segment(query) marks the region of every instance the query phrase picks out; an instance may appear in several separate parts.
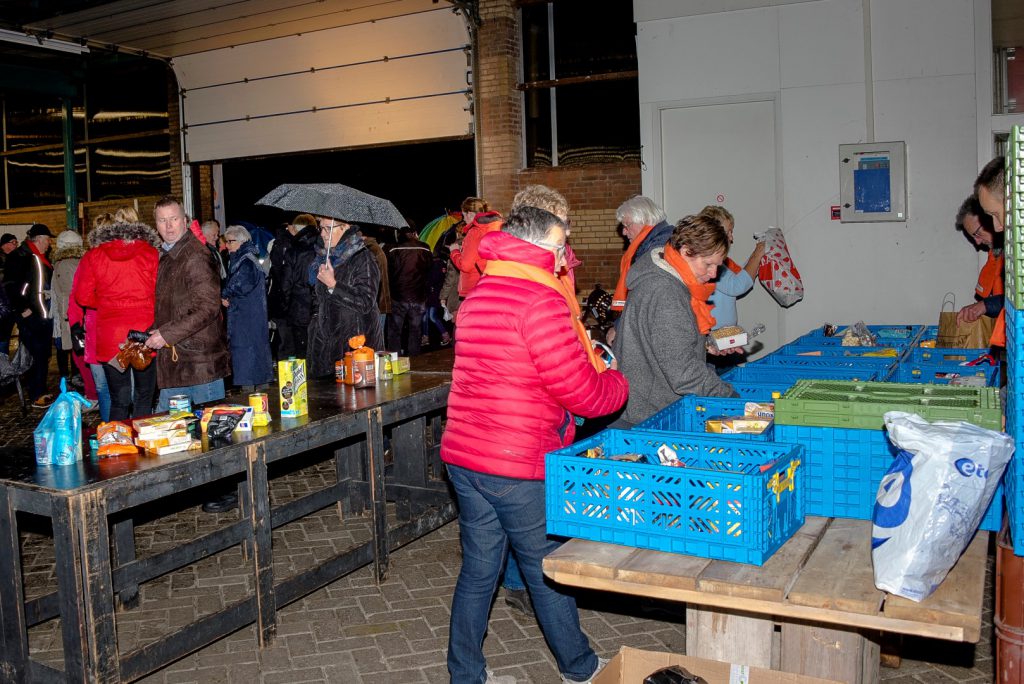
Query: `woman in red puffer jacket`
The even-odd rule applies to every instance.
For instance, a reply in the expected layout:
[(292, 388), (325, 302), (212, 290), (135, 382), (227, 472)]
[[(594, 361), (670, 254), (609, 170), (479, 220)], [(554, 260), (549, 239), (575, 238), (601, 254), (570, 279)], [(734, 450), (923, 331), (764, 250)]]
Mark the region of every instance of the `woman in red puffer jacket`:
[(479, 281), (486, 266), (486, 261), (479, 252), (480, 241), (488, 233), (500, 230), (502, 225), (502, 217), (496, 212), (491, 212), (486, 201), (480, 198), (470, 197), (464, 200), (461, 206), (465, 227), (465, 234), (463, 240), (450, 246), (450, 257), (453, 263), (460, 272), (458, 290), (460, 297), (466, 297)]
[[(147, 332), (153, 327), (160, 238), (155, 229), (142, 223), (111, 223), (97, 228), (88, 235), (92, 247), (83, 257), (76, 275), (74, 294), (79, 305), (96, 310), (96, 361), (104, 365), (111, 396), (110, 420), (124, 420), (132, 416), (149, 415), (152, 411), (156, 387), (156, 367), (153, 363), (144, 371), (131, 369), (121, 372), (106, 363), (118, 353), (130, 330)], [(134, 396), (131, 388), (134, 377)]]

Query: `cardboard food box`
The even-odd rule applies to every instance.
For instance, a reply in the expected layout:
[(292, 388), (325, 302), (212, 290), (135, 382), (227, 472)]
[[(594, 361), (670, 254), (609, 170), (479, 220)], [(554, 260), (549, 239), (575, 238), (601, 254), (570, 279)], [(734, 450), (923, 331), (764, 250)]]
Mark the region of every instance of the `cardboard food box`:
[(620, 651), (598, 675), (593, 678), (593, 684), (642, 684), (645, 678), (659, 669), (679, 664), (694, 675), (702, 677), (709, 684), (733, 684), (740, 682), (747, 684), (838, 684), (834, 681), (801, 675), (739, 665), (682, 655), (642, 650), (623, 646)]
[(304, 359), (289, 358), (278, 362), (278, 371), (280, 410), (282, 417), (293, 417), (308, 415), (306, 364)]
[(719, 351), (745, 346), (748, 341), (748, 333), (738, 326), (727, 326), (711, 332), (711, 337)]

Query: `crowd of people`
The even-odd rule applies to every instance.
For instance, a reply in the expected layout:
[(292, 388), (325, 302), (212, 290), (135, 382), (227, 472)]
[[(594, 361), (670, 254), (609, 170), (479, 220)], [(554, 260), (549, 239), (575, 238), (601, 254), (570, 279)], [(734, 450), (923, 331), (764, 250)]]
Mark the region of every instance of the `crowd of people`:
[[(565, 682), (588, 683), (603, 665), (582, 631), (574, 599), (545, 582), (540, 562), (559, 544), (545, 535), (544, 454), (573, 442), (579, 424), (602, 417), (621, 428), (640, 422), (684, 395), (737, 396), (718, 371), (731, 365), (708, 339), (714, 328), (737, 324), (736, 299), (751, 290), (764, 247), (758, 244), (742, 266), (728, 258), (735, 219), (723, 206), (708, 206), (671, 224), (662, 208), (645, 196), (629, 197), (615, 213), (627, 246), (610, 307), (620, 315), (606, 335), (612, 354), (603, 355), (584, 326), (574, 272), (580, 264), (570, 245), (570, 206), (562, 194), (543, 185), (530, 185), (517, 193), (506, 216), (492, 209), (483, 198), (469, 197), (461, 204), (462, 220), (430, 248), (410, 229), (401, 229), (396, 242), (382, 245), (343, 217), (299, 215), (277, 234), (263, 262), (248, 231), (242, 226), (190, 225), (180, 201), (167, 196), (156, 204), (153, 229), (127, 208), (96, 218), (86, 243), (69, 230), (55, 238), (46, 225), (33, 225), (21, 246), (12, 235), (0, 236), (4, 289), (11, 313), (0, 321), (0, 343), (6, 347), (14, 324), (34, 361), (26, 381), (33, 405), (45, 407), (50, 349), (56, 349), (62, 376), (77, 368), (88, 397), (97, 398), (104, 421), (166, 411), (171, 396), (186, 395), (196, 405), (225, 397), (225, 377), (248, 392), (271, 383), (273, 357), (305, 357), (311, 377), (332, 376), (351, 336), (363, 335), (368, 346), (416, 355), (434, 339), (441, 346), (456, 345), (442, 455), (459, 504), (462, 565), (453, 596), (447, 661), (453, 682), (503, 684), (508, 680), (487, 670), (483, 647), (491, 605), (500, 584), (511, 607), (536, 616)], [(955, 221), (976, 246), (991, 250), (977, 289), (978, 302), (960, 310), (962, 319), (1001, 315), (1002, 299), (1000, 241), (1004, 219), (1002, 158), (984, 167)], [(121, 346), (132, 339), (142, 342), (156, 361), (142, 369), (114, 364)]]

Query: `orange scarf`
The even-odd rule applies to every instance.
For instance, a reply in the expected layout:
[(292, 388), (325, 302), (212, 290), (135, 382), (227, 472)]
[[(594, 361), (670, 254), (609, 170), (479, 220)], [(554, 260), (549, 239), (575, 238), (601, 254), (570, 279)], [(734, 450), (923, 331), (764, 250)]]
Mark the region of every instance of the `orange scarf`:
[(620, 262), (620, 275), (613, 296), (612, 303), (609, 308), (615, 311), (621, 311), (625, 303), (628, 291), (626, 284), (627, 275), (631, 265), (634, 256), (640, 245), (653, 229), (653, 226), (644, 226), (635, 239), (631, 241)]
[(487, 264), (484, 270), (484, 275), (502, 276), (522, 279), (538, 283), (551, 288), (563, 296), (570, 311), (573, 327), (587, 355), (589, 362), (599, 373), (608, 370), (605, 362), (598, 356), (581, 320), (581, 308), (574, 294), (568, 286), (553, 274), (538, 267), (511, 261), (491, 260)]
[(708, 300), (715, 289), (714, 283), (703, 284), (698, 282), (689, 265), (678, 251), (670, 245), (666, 245), (664, 249), (664, 259), (679, 275), (687, 287), (691, 296), (691, 306), (694, 312), (699, 330), (702, 335), (707, 335), (717, 322), (711, 314), (711, 307)]
[(735, 262), (730, 258), (726, 257), (724, 263), (724, 265), (734, 274), (738, 273), (743, 269)]

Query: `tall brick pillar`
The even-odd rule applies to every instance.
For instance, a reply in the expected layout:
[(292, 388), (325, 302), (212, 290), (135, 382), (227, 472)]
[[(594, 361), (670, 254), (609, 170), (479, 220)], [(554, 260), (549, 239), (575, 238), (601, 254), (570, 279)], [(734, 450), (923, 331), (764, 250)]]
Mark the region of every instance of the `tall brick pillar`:
[(621, 202), (642, 190), (639, 163), (629, 162), (524, 169), (522, 96), (518, 88), (520, 57), (520, 34), (517, 11), (510, 0), (480, 0), (479, 6), (482, 23), (479, 28), (477, 50), (478, 72), (475, 76), (478, 146), (482, 196), (499, 212), (507, 212), (514, 194), (525, 185), (541, 183), (561, 191), (570, 203), (572, 224), (571, 243), (576, 254), (584, 263), (576, 272), (579, 294), (584, 296), (597, 282), (607, 289), (614, 288), (618, 273), (618, 265), (625, 243), (617, 231), (615, 211)]

